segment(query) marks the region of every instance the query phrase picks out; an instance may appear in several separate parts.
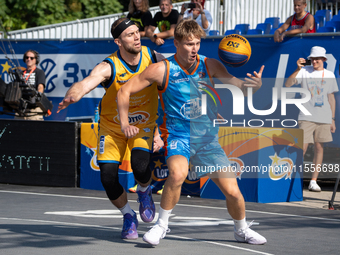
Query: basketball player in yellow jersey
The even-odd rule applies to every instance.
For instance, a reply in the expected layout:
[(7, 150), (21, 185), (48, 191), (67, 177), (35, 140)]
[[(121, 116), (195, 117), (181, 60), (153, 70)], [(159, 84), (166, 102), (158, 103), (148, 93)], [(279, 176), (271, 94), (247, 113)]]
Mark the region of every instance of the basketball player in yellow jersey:
[(149, 184), (151, 180), (151, 171), (149, 167), (152, 152), (162, 147), (163, 143), (159, 136), (156, 125), (158, 102), (158, 96), (156, 84), (152, 84), (147, 88), (131, 96), (131, 101), (129, 109), (129, 116), (130, 124), (139, 128), (140, 132), (131, 139), (127, 139), (121, 130), (116, 100), (118, 90), (131, 78), (153, 63), (163, 59), (163, 56), (141, 45), (138, 27), (130, 19), (120, 18), (112, 24), (111, 31), (114, 41), (120, 49), (112, 54), (94, 68), (88, 77), (79, 82), (74, 83), (67, 92), (63, 100), (59, 105), (57, 113), (65, 108), (70, 104), (78, 102), (82, 97), (100, 84), (105, 88), (106, 92), (99, 105), (100, 117), (99, 125), (98, 156), (97, 160), (101, 173), (101, 181), (109, 199), (124, 215), (124, 222), (121, 237), (125, 239), (138, 239), (137, 229), (138, 225), (136, 214), (129, 206), (126, 192), (119, 182), (118, 177), (118, 170), (127, 147), (131, 150), (131, 165), (134, 176), (138, 184), (137, 193), (140, 204), (139, 211), (142, 221), (151, 222), (155, 215), (155, 206), (153, 201)]

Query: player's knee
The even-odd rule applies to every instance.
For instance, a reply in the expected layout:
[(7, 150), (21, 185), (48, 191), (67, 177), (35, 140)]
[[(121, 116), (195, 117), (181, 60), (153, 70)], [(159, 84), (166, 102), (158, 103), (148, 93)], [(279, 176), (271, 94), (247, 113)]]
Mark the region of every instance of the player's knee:
[(146, 183), (150, 180), (151, 176), (150, 162), (151, 158), (151, 153), (145, 151), (139, 150), (132, 150), (131, 155), (131, 167), (133, 171), (135, 179), (139, 182), (142, 183)]
[(177, 185), (182, 185), (186, 178), (188, 174), (188, 170), (173, 169), (172, 168), (170, 172), (169, 170), (169, 175), (167, 179), (173, 184), (171, 185), (179, 186)]
[(240, 191), (238, 187), (236, 187), (230, 188), (232, 187), (228, 188), (225, 192), (223, 192), (225, 195), (227, 200), (230, 201), (238, 201), (243, 199), (242, 193)]
[(124, 190), (120, 183), (119, 184), (118, 173), (119, 165), (117, 164), (112, 164), (108, 163), (106, 164), (100, 164), (100, 166), (101, 182), (105, 190), (107, 195), (110, 200), (115, 200), (121, 196), (123, 194)]

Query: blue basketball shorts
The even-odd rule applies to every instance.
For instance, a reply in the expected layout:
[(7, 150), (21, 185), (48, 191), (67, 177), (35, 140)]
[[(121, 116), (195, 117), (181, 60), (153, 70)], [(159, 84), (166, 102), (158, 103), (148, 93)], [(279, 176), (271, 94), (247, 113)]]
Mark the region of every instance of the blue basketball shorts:
[(170, 135), (167, 139), (166, 156), (166, 160), (170, 157), (176, 155), (181, 155), (187, 158), (187, 159), (191, 164), (191, 170), (195, 170), (197, 178), (203, 177), (210, 173), (224, 169), (231, 165), (224, 151), (218, 141), (218, 137), (217, 135), (213, 138), (207, 142), (201, 142), (193, 141), (196, 139), (190, 139), (190, 137), (177, 137)]

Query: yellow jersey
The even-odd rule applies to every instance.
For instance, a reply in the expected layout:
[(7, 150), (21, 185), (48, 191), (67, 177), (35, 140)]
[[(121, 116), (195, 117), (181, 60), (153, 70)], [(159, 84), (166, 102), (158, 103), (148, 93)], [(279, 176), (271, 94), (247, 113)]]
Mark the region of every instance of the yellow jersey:
[[(132, 70), (122, 58), (119, 50), (109, 56), (104, 60), (110, 64), (111, 64), (112, 72), (111, 78), (102, 84), (106, 92), (99, 105), (100, 117), (99, 125), (110, 130), (121, 131), (117, 103), (117, 94), (119, 89), (134, 76), (140, 73), (150, 65), (155, 62), (150, 49), (143, 45), (140, 54), (140, 60), (135, 72)], [(155, 123), (158, 117), (157, 113), (158, 105), (158, 92), (156, 83), (154, 83), (137, 93), (130, 96), (129, 115), (129, 121), (130, 125), (134, 125), (141, 128), (152, 123)]]

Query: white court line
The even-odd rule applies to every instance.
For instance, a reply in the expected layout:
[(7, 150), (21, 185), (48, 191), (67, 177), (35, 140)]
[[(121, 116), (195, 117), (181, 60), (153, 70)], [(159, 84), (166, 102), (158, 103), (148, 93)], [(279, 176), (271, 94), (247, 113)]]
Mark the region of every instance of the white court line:
[[(10, 191), (0, 190), (0, 193), (6, 193), (23, 194), (27, 195), (48, 196), (60, 197), (73, 198), (79, 198), (101, 200), (107, 200), (107, 198), (90, 197), (82, 196), (78, 196), (64, 195), (56, 194), (38, 193), (30, 192)], [(261, 214), (275, 215), (280, 216), (291, 217), (295, 217), (309, 219), (313, 219), (329, 221), (340, 222), (340, 219), (334, 219), (318, 217), (308, 216), (289, 214), (277, 213), (260, 211), (246, 210), (246, 212), (256, 213)], [(190, 207), (199, 208), (224, 210), (228, 210), (227, 209), (226, 207), (213, 207), (209, 206), (195, 205), (177, 204), (176, 206)], [(134, 200), (129, 200), (129, 202), (134, 202), (138, 202)], [(155, 204), (159, 204), (159, 202), (155, 202)]]
[[(38, 220), (30, 219), (9, 218), (0, 217), (0, 221), (1, 220), (9, 221), (7, 220), (16, 221), (24, 221), (33, 222), (54, 224), (63, 225), (73, 226), (90, 227), (98, 228), (103, 229), (107, 229), (122, 230), (119, 228), (113, 227), (109, 227), (97, 225), (93, 225), (76, 223), (61, 222), (55, 221)], [(274, 255), (272, 254), (263, 252), (236, 246), (221, 243), (192, 238), (182, 236), (172, 235), (167, 235), (168, 237), (180, 239), (185, 240), (197, 241), (199, 242), (206, 243), (214, 245), (227, 247), (240, 250), (247, 251), (254, 253), (262, 254), (267, 255)], [(138, 231), (138, 233), (145, 233), (145, 231)]]
[(26, 192), (14, 191), (0, 190), (0, 192), (6, 193), (21, 194), (35, 195), (40, 196), (64, 197), (71, 198), (84, 198), (89, 199), (104, 200), (108, 200), (108, 198), (89, 197), (83, 196), (76, 196), (68, 195), (52, 194), (42, 193)]

